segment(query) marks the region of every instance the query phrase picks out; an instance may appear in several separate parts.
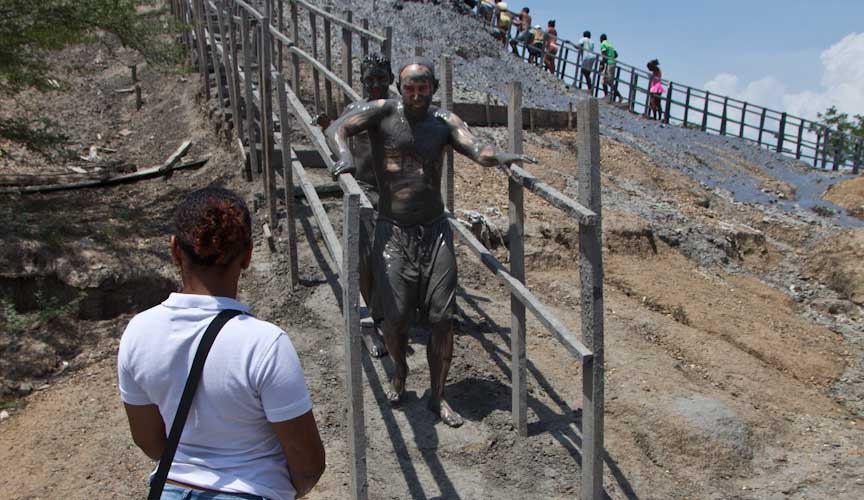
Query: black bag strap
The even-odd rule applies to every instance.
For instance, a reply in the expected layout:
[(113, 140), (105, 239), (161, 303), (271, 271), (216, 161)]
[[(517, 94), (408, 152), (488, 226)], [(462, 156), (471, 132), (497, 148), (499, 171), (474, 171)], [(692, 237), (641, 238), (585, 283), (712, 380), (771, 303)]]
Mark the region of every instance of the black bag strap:
[(179, 442), (197, 387), (201, 377), (206, 359), (215, 339), (219, 332), (229, 320), (243, 312), (236, 310), (227, 309), (219, 312), (206, 329), (199, 343), (168, 438), (155, 475), (151, 482), (148, 500), (157, 500), (161, 497)]

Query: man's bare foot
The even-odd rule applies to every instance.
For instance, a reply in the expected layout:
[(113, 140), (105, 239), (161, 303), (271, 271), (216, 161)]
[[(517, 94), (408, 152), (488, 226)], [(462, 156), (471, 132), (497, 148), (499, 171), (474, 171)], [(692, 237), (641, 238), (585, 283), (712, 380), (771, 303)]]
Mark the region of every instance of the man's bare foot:
[(393, 406), (398, 406), (402, 402), (405, 391), (404, 382), (398, 385), (394, 380), (391, 384), (390, 388), (385, 391), (385, 396), (392, 407)]
[(373, 358), (380, 358), (387, 354), (387, 350), (381, 337), (377, 332), (373, 323), (371, 327), (367, 327), (361, 323), (363, 327), (361, 330), (362, 340), (367, 350)]
[(445, 400), (441, 399), (430, 398), (428, 405), (429, 410), (438, 415), (445, 424), (451, 427), (457, 428), (463, 425), (464, 421), (463, 417), (453, 410)]

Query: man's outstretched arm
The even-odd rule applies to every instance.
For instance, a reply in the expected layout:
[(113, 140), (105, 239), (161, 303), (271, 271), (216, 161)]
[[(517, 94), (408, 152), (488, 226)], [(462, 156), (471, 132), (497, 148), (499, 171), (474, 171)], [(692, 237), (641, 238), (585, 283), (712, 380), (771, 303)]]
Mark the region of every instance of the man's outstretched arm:
[(536, 163), (536, 160), (529, 156), (500, 151), (492, 143), (482, 143), (471, 131), (465, 122), (453, 113), (448, 113), (446, 120), (451, 128), (451, 143), (455, 150), (471, 159), (480, 165), (488, 167), (503, 166), (516, 162), (523, 162)]
[(327, 135), (328, 143), (337, 157), (337, 161), (331, 174), (335, 177), (343, 173), (352, 173), (356, 170), (348, 141), (348, 138), (368, 129), (380, 121), (389, 111), (392, 105), (386, 100), (378, 100), (362, 104), (352, 111), (343, 115), (327, 129)]

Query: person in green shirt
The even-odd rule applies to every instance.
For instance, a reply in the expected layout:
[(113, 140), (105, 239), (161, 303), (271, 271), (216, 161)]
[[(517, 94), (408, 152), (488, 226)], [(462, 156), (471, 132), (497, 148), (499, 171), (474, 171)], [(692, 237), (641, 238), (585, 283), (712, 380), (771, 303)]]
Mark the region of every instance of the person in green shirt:
[[(616, 62), (618, 54), (614, 47), (608, 39), (607, 34), (601, 34), (600, 39), (601, 43), (600, 48), (600, 52), (602, 56), (601, 62), (604, 78), (602, 86), (605, 94), (610, 102), (615, 102), (615, 98), (622, 99), (621, 94), (617, 91), (616, 72)], [(610, 97), (610, 90), (612, 95)]]

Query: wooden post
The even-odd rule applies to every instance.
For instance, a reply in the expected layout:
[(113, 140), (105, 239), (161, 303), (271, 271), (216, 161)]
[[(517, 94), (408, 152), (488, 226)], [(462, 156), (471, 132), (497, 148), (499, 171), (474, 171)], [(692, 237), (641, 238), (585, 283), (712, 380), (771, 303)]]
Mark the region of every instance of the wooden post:
[(255, 120), (255, 107), (253, 90), (251, 60), (251, 52), (250, 19), (249, 14), (241, 9), (241, 38), (243, 54), (244, 94), (244, 100), (246, 111), (246, 131), (247, 135), (246, 140), (249, 148), (250, 164), (249, 181), (253, 178), (255, 172), (257, 172), (259, 163), (257, 147), (258, 137)]
[(422, 57), (424, 55), (424, 51), (423, 47), (418, 45), (414, 47), (414, 55), (418, 57)]
[(758, 136), (757, 144), (760, 146), (762, 145), (762, 140), (767, 109), (762, 107), (762, 112), (760, 118)]
[(726, 135), (727, 123), (728, 97), (724, 97), (722, 112), (721, 121), (720, 131), (720, 135)]
[(270, 23), (270, 18), (265, 17), (260, 24), (261, 36), (259, 66), (259, 90), (261, 103), (260, 114), (262, 140), (261, 140), (263, 159), (263, 183), (267, 205), (267, 214), (270, 227), (275, 227), (278, 223), (276, 211), (275, 180), (275, 170), (273, 165), (274, 143), (273, 111), (272, 98), (272, 53), (273, 46), (271, 42)]
[(133, 83), (137, 83), (138, 82), (137, 69), (137, 64), (133, 64), (128, 66), (130, 68), (131, 74), (131, 78)]
[(740, 125), (739, 134), (739, 138), (743, 138), (745, 129), (746, 117), (748, 103), (746, 102), (745, 102), (742, 107), (741, 121)]
[[(277, 15), (277, 27), (279, 32), (285, 34), (284, 6), (284, 0), (278, 0)], [(283, 68), (284, 44), (277, 42), (277, 55), (278, 59), (276, 65), (279, 74), (282, 74)]]
[(141, 88), (140, 84), (136, 83), (134, 86), (135, 99), (136, 105), (136, 111), (141, 109), (143, 105), (143, 101), (141, 92)]
[(799, 123), (797, 135), (796, 150), (795, 156), (797, 160), (800, 160), (801, 158), (802, 141), (803, 137), (804, 120), (799, 118)]
[[(298, 97), (301, 96), (301, 92), (300, 57), (296, 54), (292, 53), (292, 68), (293, 72), (292, 77), (292, 87), (294, 92)], [(299, 27), (299, 20), (298, 7), (296, 3), (292, 1), (290, 4), (290, 11), (292, 30), (292, 40), (294, 43), (299, 45), (300, 34)]]
[(228, 38), (230, 54), (230, 64), (231, 78), (235, 91), (236, 105), (234, 106), (235, 116), (235, 130), (237, 135), (242, 141), (243, 133), (243, 118), (242, 113), (244, 106), (243, 104), (244, 98), (241, 91), (240, 74), (238, 58), (239, 49), (236, 38), (237, 32), (234, 17), (231, 11), (229, 10), (225, 12), (225, 19), (228, 29)]
[(835, 141), (834, 147), (834, 151), (833, 166), (832, 170), (837, 171), (842, 165), (845, 161), (845, 156), (844, 152), (845, 144), (844, 138), (846, 137), (841, 132), (838, 136), (838, 140)]
[(208, 101), (211, 97), (209, 79), (208, 64), (206, 54), (205, 40), (202, 16), (202, 0), (193, 0), (194, 4), (193, 12), (193, 16), (195, 27), (196, 39), (198, 50), (198, 64), (201, 75), (204, 92), (202, 93)]
[(345, 385), (348, 397), (347, 408), (348, 445), (350, 460), (350, 487), (352, 500), (365, 500), (367, 496), (366, 443), (363, 398), (360, 319), (359, 264), (360, 192), (344, 194), (344, 211), (341, 285), (343, 292), (343, 316), (345, 321), (344, 342), (345, 370)]
[(489, 93), (485, 93), (485, 109), (486, 127), (491, 126), (491, 112), (490, 108), (491, 102), (491, 97)]
[(687, 128), (688, 124), (688, 119), (690, 107), (691, 97), (691, 89), (688, 85), (686, 92), (684, 109), (683, 124), (684, 128)]
[[(352, 33), (349, 29), (342, 27), (342, 78), (348, 85), (353, 87), (352, 83), (353, 77), (353, 49), (352, 44), (353, 40)], [(352, 102), (349, 96), (343, 93), (342, 105), (343, 109), (348, 106)], [(350, 9), (345, 12), (346, 20), (350, 23), (353, 19), (353, 14)]]
[(593, 357), (583, 359), (582, 470), (582, 500), (599, 500), (603, 498), (604, 422), (604, 342), (602, 250), (599, 121), (599, 111), (596, 99), (579, 101), (578, 115), (580, 122), (580, 146), (578, 150), (579, 178), (579, 202), (596, 213), (598, 217), (596, 225), (579, 224), (579, 234), (581, 306), (581, 327), (583, 343), (593, 351)]
[[(218, 55), (218, 50), (215, 38), (216, 31), (212, 16), (209, 11), (209, 1), (207, 2), (202, 2), (204, 18), (206, 22), (207, 30), (209, 34), (209, 41), (208, 45), (215, 79), (218, 103), (218, 107), (221, 111), (225, 109), (225, 99), (224, 90), (221, 67)], [(228, 138), (230, 142), (230, 136)]]
[(707, 130), (707, 125), (709, 109), (710, 96), (710, 92), (706, 91), (705, 94), (704, 101), (703, 114), (701, 123), (700, 130), (704, 132)]
[[(239, 136), (241, 134), (239, 120), (238, 92), (235, 84), (232, 60), (235, 55), (229, 44), (229, 35), (225, 20), (224, 4), (223, 0), (217, 0), (216, 5), (216, 10), (219, 36), (222, 47), (222, 64), (224, 68), (228, 86), (229, 102), (231, 108), (232, 122), (234, 132)], [(231, 134), (228, 132), (228, 139), (231, 140)]]
[(778, 140), (776, 150), (779, 154), (783, 152), (783, 148), (785, 137), (785, 132), (787, 117), (787, 113), (783, 111), (779, 125), (778, 134)]
[[(442, 93), (441, 100), (442, 108), (448, 111), (452, 112), (454, 108), (453, 83), (453, 65), (451, 56), (443, 56), (441, 60), (441, 86)], [(455, 211), (455, 186), (454, 163), (454, 155), (452, 147), (448, 146), (445, 149), (445, 171), (444, 175), (445, 187), (445, 200), (447, 209), (453, 214)]]
[(859, 174), (860, 166), (861, 168), (862, 158), (862, 143), (864, 143), (864, 139), (859, 138), (856, 144), (853, 159), (853, 164), (852, 173), (856, 175)]
[(382, 43), (382, 54), (386, 59), (392, 63), (392, 51), (393, 29), (390, 25), (385, 28), (385, 39)]
[(631, 70), (631, 74), (629, 86), (628, 99), (628, 103), (630, 113), (635, 113), (635, 101), (637, 89), (638, 76), (635, 70)]
[[(526, 330), (525, 307), (515, 294), (511, 294), (510, 302), (511, 318), (511, 391), (512, 397), (511, 408), (512, 422), (519, 436), (527, 438)], [(523, 186), (510, 177), (508, 183), (509, 203), (508, 207), (509, 223), (508, 237), (510, 257), (510, 271), (512, 276), (524, 284), (525, 280), (524, 249), (524, 223)], [(520, 81), (512, 81), (509, 86), (510, 96), (508, 108), (508, 132), (510, 153), (523, 154), (522, 103), (522, 90)]]
[[(318, 47), (317, 19), (314, 12), (310, 11), (309, 14), (309, 18), (311, 30), (312, 52), (312, 56), (316, 61), (319, 60)], [(320, 86), (320, 75), (318, 70), (312, 65), (313, 87), (313, 95), (315, 112), (319, 113), (321, 109)]]
[[(364, 59), (369, 53), (369, 39), (364, 36), (360, 36), (361, 46), (361, 54)], [(364, 18), (362, 21), (362, 27), (368, 31), (369, 25), (369, 20)]]
[(286, 208), (286, 252), (289, 264), (289, 281), (293, 290), (299, 282), (298, 260), (296, 238), (296, 228), (294, 208), (293, 160), (288, 128), (289, 116), (284, 78), (280, 71), (277, 75), (276, 85), (281, 129), (282, 163), (282, 167), (284, 194), (284, 200)]
[(821, 168), (825, 169), (827, 162), (827, 153), (830, 143), (829, 139), (831, 134), (829, 128), (825, 128), (823, 136), (822, 153), (822, 164)]
[(669, 81), (669, 85), (667, 90), (665, 111), (663, 121), (667, 125), (670, 121), (671, 108), (672, 100), (672, 96), (674, 83)]
[[(647, 115), (649, 111), (649, 104), (651, 95), (650, 94), (650, 78), (649, 80), (649, 87), (646, 91), (645, 98), (644, 110), (643, 114)], [(613, 95), (614, 97), (614, 92)]]
[(566, 77), (566, 71), (568, 60), (570, 49), (568, 46), (565, 46), (563, 54), (561, 58), (560, 78), (566, 85), (565, 75)]
[[(325, 67), (331, 71), (333, 70), (332, 59), (332, 38), (331, 21), (325, 17), (323, 26), (324, 30), (324, 47)], [(333, 93), (332, 83), (329, 79), (325, 79), (324, 84), (326, 112), (331, 119), (336, 119), (336, 108)], [(331, 8), (327, 6), (326, 11), (330, 14)]]
[(573, 104), (572, 102), (568, 102), (568, 116), (567, 127), (568, 129), (572, 129), (574, 128), (573, 121)]
[(813, 168), (818, 167), (819, 152), (820, 148), (820, 143), (822, 135), (821, 133), (817, 131), (816, 134), (817, 135), (816, 139), (816, 143), (813, 155)]

